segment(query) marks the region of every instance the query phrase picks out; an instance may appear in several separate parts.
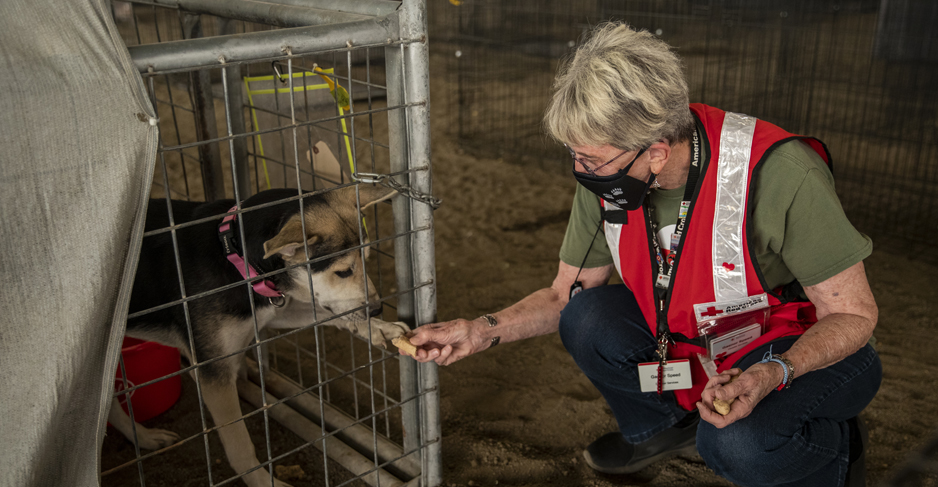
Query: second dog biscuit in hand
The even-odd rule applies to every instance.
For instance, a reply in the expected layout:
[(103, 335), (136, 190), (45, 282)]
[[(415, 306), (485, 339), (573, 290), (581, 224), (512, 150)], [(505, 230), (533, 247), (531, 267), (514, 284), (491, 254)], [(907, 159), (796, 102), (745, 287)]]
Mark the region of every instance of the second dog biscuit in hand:
[[(714, 408), (718, 413), (724, 416), (728, 414), (730, 411), (732, 403), (735, 401), (735, 398), (729, 399), (728, 401), (724, 401), (716, 398), (714, 398), (713, 402)], [(732, 377), (730, 381), (723, 385), (731, 383), (737, 379), (738, 375)]]
[(410, 343), (407, 337), (402, 335), (402, 336), (392, 339), (392, 344), (408, 355), (415, 358), (417, 349), (414, 345)]

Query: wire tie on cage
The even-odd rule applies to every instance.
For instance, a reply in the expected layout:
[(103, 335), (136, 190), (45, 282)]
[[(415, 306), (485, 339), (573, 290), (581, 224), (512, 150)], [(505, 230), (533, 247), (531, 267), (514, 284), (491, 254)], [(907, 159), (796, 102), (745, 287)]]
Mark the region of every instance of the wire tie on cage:
[(428, 205), (434, 210), (439, 208), (442, 204), (442, 200), (431, 195), (420, 192), (410, 187), (398, 182), (386, 174), (366, 173), (355, 172), (351, 175), (355, 181), (360, 183), (381, 184), (381, 185), (394, 190), (403, 195), (414, 200), (422, 202)]
[(141, 122), (147, 123), (151, 126), (158, 126), (160, 119), (157, 117), (151, 117), (144, 113), (141, 112), (136, 114), (136, 118)]
[(288, 80), (284, 78), (279, 69), (275, 60), (271, 64), (272, 68), (275, 73), (278, 80), (283, 84), (287, 84)]

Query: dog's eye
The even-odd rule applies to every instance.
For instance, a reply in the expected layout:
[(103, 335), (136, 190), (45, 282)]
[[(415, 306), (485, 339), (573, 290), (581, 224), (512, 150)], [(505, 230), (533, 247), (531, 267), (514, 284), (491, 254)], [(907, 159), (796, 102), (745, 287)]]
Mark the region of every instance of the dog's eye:
[(350, 267), (349, 269), (342, 271), (336, 271), (335, 274), (339, 277), (344, 279), (349, 277), (353, 275), (353, 271)]

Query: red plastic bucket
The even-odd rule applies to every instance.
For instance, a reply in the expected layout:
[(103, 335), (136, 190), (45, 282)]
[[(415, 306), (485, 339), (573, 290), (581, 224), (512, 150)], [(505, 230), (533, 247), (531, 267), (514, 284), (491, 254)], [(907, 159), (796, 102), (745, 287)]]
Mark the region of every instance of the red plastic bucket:
[[(155, 342), (147, 342), (126, 336), (123, 341), (122, 350), (128, 388), (156, 379), (180, 370), (180, 354), (176, 348), (165, 346)], [(179, 398), (181, 391), (181, 376), (177, 375), (132, 391), (128, 394), (116, 396), (125, 412), (128, 410), (126, 402), (129, 396), (132, 403), (135, 421), (140, 422), (152, 418), (170, 408)], [(118, 364), (115, 382), (115, 393), (125, 389), (120, 367)]]

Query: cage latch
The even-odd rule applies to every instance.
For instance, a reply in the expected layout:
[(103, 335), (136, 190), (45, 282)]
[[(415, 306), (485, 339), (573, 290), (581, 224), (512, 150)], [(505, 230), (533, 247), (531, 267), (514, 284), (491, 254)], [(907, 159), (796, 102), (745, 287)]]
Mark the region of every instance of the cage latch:
[(375, 184), (381, 183), (388, 175), (384, 175), (375, 173), (367, 173), (357, 172), (352, 175), (354, 179), (358, 182), (366, 183)]
[(397, 181), (389, 175), (385, 174), (356, 172), (352, 174), (352, 178), (357, 182), (363, 183), (378, 184), (394, 190), (403, 195), (414, 200), (422, 202), (428, 205), (434, 210), (439, 208), (442, 204), (442, 200), (431, 195), (420, 192), (412, 188)]

